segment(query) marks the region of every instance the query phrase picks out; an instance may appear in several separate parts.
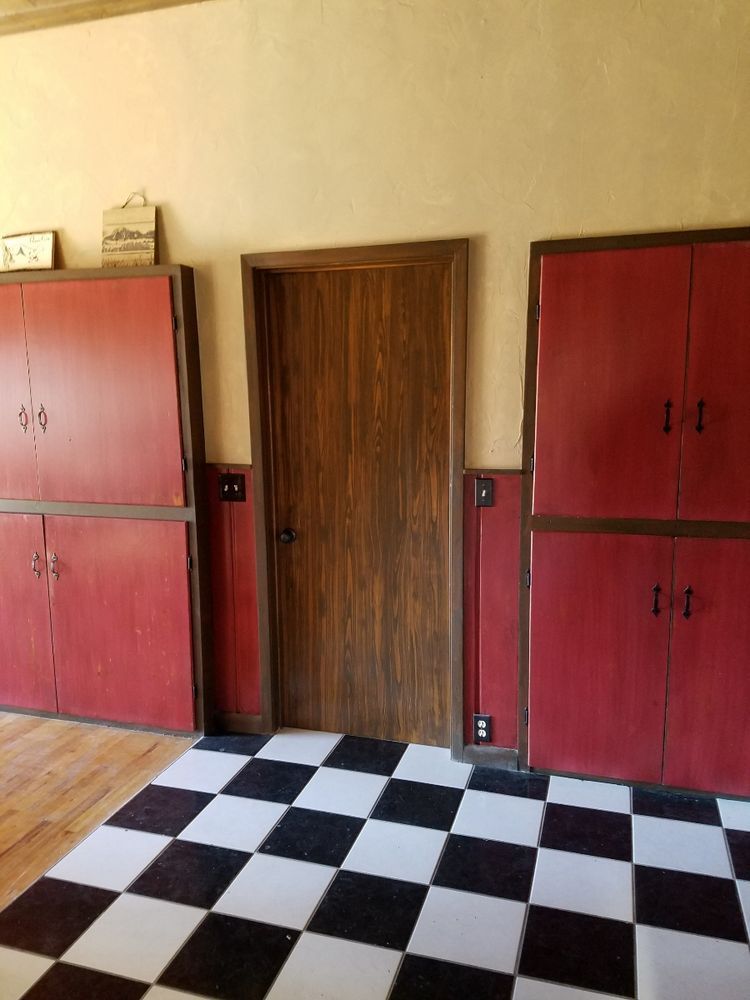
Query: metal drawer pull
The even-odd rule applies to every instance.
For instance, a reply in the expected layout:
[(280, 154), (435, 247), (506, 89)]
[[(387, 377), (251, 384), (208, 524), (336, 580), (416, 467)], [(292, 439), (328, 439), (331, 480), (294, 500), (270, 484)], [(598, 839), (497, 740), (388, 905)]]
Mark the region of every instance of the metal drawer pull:
[(693, 594), (693, 589), (689, 586), (684, 589), (685, 601), (685, 605), (682, 613), (684, 618), (687, 619), (692, 616), (691, 603), (691, 598)]
[(32, 560), (31, 567), (34, 574), (37, 579), (39, 579), (41, 575), (41, 571), (38, 570), (36, 565), (40, 557), (37, 551), (35, 551), (32, 556)]
[(653, 596), (653, 602), (651, 612), (654, 616), (659, 616), (661, 609), (659, 605), (659, 595), (661, 592), (661, 588), (658, 583), (652, 588)]
[(698, 421), (695, 428), (698, 433), (702, 433), (704, 429), (703, 415), (703, 411), (705, 406), (705, 402), (702, 398), (697, 402), (698, 416)]
[(56, 568), (56, 564), (58, 563), (58, 558), (57, 554), (53, 552), (51, 556), (51, 564), (50, 566), (51, 574), (55, 580), (58, 580), (60, 575)]
[(38, 416), (38, 421), (43, 433), (46, 431), (48, 420), (44, 405), (42, 404), (39, 411)]
[(18, 416), (19, 423), (22, 429), (24, 434), (27, 433), (29, 420), (28, 415), (23, 404), (20, 409)]
[(668, 399), (664, 404), (665, 414), (665, 421), (663, 427), (663, 432), (669, 434), (672, 428), (670, 420), (671, 416), (671, 409), (673, 406), (672, 401)]

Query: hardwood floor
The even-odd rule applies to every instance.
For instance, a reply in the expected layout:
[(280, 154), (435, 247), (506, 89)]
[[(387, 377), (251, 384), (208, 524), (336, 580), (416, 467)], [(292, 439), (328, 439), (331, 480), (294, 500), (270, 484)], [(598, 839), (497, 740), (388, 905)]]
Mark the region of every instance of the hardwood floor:
[(0, 713), (0, 910), (11, 901), (192, 744), (190, 739), (59, 720)]

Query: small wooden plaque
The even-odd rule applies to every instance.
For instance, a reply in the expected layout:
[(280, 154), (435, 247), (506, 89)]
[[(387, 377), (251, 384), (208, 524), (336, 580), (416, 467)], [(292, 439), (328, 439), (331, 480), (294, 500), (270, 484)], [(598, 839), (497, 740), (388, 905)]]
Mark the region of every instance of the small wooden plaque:
[(54, 264), (55, 232), (40, 232), (7, 236), (0, 239), (0, 271), (5, 272), (24, 270), (33, 270), (52, 269)]
[(102, 267), (148, 266), (156, 263), (156, 206), (129, 206), (128, 207), (108, 210), (103, 212)]

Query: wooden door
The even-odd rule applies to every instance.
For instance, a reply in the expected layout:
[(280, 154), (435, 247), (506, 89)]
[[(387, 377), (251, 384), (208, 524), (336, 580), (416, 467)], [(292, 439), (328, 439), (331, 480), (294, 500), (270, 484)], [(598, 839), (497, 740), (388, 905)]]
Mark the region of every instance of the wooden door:
[(46, 516), (45, 521), (59, 710), (66, 714), (187, 731), (194, 729), (194, 710), (186, 531), (186, 524), (178, 522), (66, 516)]
[(39, 499), (34, 441), (33, 412), (29, 384), (21, 291), (21, 285), (0, 285), (0, 497), (12, 499)]
[(153, 505), (182, 505), (184, 501), (180, 424), (170, 282), (168, 277), (27, 283), (23, 291), (33, 396), (36, 414), (40, 488), (42, 500)]
[(43, 525), (41, 515), (0, 514), (0, 705), (55, 712), (57, 708), (50, 622)]
[(750, 590), (750, 540), (680, 538), (676, 540), (675, 597), (669, 678), (669, 697), (665, 751), (664, 782), (671, 785), (743, 796), (750, 795), (750, 618), (747, 607)]
[[(461, 656), (454, 629), (460, 630), (460, 562), (451, 562), (449, 513), (453, 504), (453, 532), (460, 532), (462, 402), (450, 375), (453, 363), (460, 381), (464, 360), (454, 316), (465, 278), (465, 243), (461, 245), (414, 262), (380, 261), (375, 247), (367, 262), (255, 272), (262, 359), (268, 370), (267, 451), (272, 457), (272, 476), (267, 495), (277, 586), (275, 593), (282, 722), (294, 726), (443, 745), (450, 742), (451, 662)], [(293, 544), (282, 544), (286, 528), (297, 534)]]
[(659, 782), (661, 778), (672, 572), (673, 542), (671, 538), (607, 534), (537, 533), (532, 538), (530, 638), (529, 764), (534, 767), (636, 781)]
[(691, 246), (667, 247), (544, 255), (542, 259), (533, 507), (534, 514), (611, 518), (675, 518), (676, 512), (690, 273)]
[(678, 516), (685, 519), (750, 521), (750, 394), (747, 387), (750, 368), (750, 241), (720, 244), (699, 244), (694, 247), (690, 319), (689, 355), (683, 438), (683, 457)]

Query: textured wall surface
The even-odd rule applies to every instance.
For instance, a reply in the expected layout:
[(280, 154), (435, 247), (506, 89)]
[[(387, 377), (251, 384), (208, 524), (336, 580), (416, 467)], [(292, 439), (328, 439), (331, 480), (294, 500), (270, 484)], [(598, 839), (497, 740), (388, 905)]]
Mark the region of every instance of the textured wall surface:
[(49, 228), (57, 230), (66, 267), (97, 266), (102, 212), (138, 188), (162, 208), (162, 260), (197, 266), (208, 456), (214, 462), (250, 462), (239, 261), (242, 252), (471, 236), (467, 465), (515, 468), (519, 463), (529, 241), (554, 237), (740, 224), (750, 222), (750, 4), (745, 0), (214, 0), (208, 3), (0, 38), (0, 233)]

